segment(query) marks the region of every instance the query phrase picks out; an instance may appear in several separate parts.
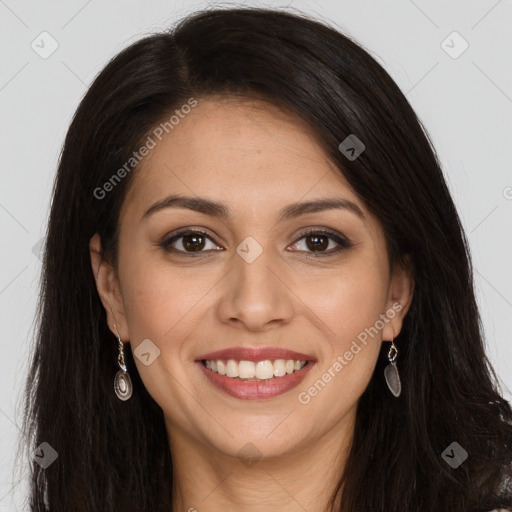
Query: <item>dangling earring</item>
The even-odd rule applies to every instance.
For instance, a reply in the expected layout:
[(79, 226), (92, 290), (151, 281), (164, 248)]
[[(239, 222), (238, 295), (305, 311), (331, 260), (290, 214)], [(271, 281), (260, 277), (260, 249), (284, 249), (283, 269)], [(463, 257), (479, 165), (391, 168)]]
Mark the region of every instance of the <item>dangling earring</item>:
[(124, 346), (117, 329), (116, 325), (114, 324), (117, 333), (118, 341), (119, 354), (118, 355), (118, 364), (120, 368), (115, 376), (114, 383), (114, 389), (117, 396), (120, 400), (126, 401), (131, 397), (133, 389), (132, 383), (129, 375), (127, 369), (124, 358)]
[(384, 370), (384, 374), (387, 385), (390, 391), (395, 397), (399, 397), (401, 393), (401, 383), (399, 373), (395, 361), (397, 357), (398, 353), (397, 347), (395, 345), (393, 339), (388, 354), (388, 363)]

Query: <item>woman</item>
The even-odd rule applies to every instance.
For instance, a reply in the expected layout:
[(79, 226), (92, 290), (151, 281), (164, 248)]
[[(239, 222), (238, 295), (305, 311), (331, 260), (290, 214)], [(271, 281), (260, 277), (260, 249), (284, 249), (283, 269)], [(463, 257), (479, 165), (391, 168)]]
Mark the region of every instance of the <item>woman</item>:
[(27, 387), (26, 435), (33, 438), (31, 510), (63, 511), (293, 510), (324, 511), (487, 511), (511, 506), (512, 410), (497, 390), (495, 376), (484, 351), (467, 241), (435, 153), (423, 127), (396, 84), (369, 54), (343, 34), (301, 15), (264, 9), (225, 9), (195, 13), (167, 33), (151, 35), (125, 49), (106, 66), (86, 93), (69, 128), (59, 165), (48, 229), (40, 307), (40, 328)]

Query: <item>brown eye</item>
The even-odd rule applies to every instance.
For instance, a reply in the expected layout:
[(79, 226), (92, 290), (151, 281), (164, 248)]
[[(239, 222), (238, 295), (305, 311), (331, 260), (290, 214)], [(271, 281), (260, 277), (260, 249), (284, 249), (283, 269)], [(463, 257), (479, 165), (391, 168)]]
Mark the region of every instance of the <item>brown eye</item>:
[[(333, 255), (343, 250), (351, 247), (352, 245), (346, 238), (341, 235), (329, 231), (321, 230), (315, 230), (304, 233), (293, 245), (300, 252), (312, 253), (316, 256), (326, 256)], [(301, 249), (301, 244), (306, 247)], [(302, 242), (303, 239), (305, 243)]]
[(182, 237), (183, 241), (182, 242), (183, 247), (188, 251), (192, 251), (195, 252), (200, 251), (204, 248), (205, 244), (205, 237), (200, 234), (189, 234)]
[(309, 249), (313, 251), (322, 251), (326, 250), (329, 244), (329, 237), (323, 235), (317, 236), (319, 235), (312, 235), (305, 237), (307, 241), (306, 244)]
[[(184, 230), (167, 238), (159, 244), (166, 250), (181, 253), (189, 253), (189, 254), (206, 252), (209, 250), (220, 250), (219, 246), (215, 243), (211, 237), (204, 232), (196, 230)], [(211, 247), (207, 247), (209, 243)]]

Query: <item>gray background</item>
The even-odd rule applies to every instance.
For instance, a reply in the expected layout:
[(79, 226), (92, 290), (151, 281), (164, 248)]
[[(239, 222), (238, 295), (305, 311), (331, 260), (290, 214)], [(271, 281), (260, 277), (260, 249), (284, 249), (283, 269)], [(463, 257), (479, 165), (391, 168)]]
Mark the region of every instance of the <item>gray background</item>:
[[(512, 144), (512, 90), (511, 53), (512, 0), (453, 1), (393, 0), (389, 2), (352, 0), (351, 1), (241, 2), (237, 5), (292, 6), (330, 22), (360, 41), (394, 78), (407, 97), (431, 135), (470, 242), (475, 267), (476, 289), (486, 334), (487, 351), (501, 379), (505, 398), (512, 399), (512, 350), (510, 340), (512, 325), (512, 229)], [(94, 0), (49, 1), (42, 3), (13, 0), (0, 0), (0, 135), (1, 145), (0, 218), (1, 240), (0, 291), (1, 352), (0, 371), (0, 511), (27, 510), (21, 504), (25, 489), (22, 473), (13, 473), (13, 458), (22, 408), (19, 400), (29, 354), (40, 269), (37, 245), (44, 233), (52, 183), (61, 146), (71, 117), (91, 81), (113, 55), (148, 32), (164, 28), (191, 11), (211, 5), (234, 5), (222, 3), (146, 0), (116, 0), (105, 2)], [(46, 30), (59, 45), (55, 52), (43, 59), (40, 54), (51, 49), (51, 38), (39, 35)], [(456, 30), (463, 39), (451, 35)]]

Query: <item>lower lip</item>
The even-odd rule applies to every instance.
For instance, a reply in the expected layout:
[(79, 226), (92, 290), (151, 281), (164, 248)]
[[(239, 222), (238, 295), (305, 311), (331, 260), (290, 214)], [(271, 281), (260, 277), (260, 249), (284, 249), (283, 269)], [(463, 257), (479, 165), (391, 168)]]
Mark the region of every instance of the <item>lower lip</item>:
[(210, 370), (200, 361), (196, 361), (200, 368), (212, 384), (233, 397), (241, 399), (256, 400), (272, 398), (282, 394), (296, 387), (304, 378), (309, 371), (314, 366), (314, 362), (310, 361), (300, 370), (281, 377), (276, 377), (272, 380), (252, 381), (242, 381), (219, 374)]

